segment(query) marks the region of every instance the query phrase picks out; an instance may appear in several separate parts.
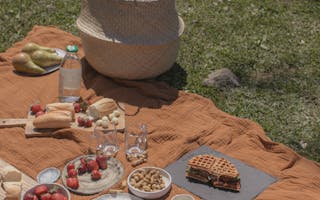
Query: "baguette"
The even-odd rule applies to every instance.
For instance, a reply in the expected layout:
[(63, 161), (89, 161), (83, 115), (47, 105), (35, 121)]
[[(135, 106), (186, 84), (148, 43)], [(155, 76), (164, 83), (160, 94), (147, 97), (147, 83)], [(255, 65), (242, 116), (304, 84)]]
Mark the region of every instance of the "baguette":
[(71, 112), (73, 121), (75, 117), (75, 113), (73, 103), (50, 103), (52, 104), (47, 104), (46, 107), (46, 112), (49, 113), (53, 111), (57, 111), (62, 110)]
[(43, 115), (38, 116), (38, 117), (33, 120), (33, 124), (35, 128), (67, 128), (71, 126), (71, 122), (73, 121), (72, 114), (71, 112), (63, 110), (58, 110), (56, 111), (52, 111)]
[(117, 105), (115, 101), (113, 99), (107, 98), (103, 98), (94, 103), (88, 107), (87, 112), (88, 115), (94, 118), (94, 120), (101, 118), (110, 114), (115, 110), (117, 109)]

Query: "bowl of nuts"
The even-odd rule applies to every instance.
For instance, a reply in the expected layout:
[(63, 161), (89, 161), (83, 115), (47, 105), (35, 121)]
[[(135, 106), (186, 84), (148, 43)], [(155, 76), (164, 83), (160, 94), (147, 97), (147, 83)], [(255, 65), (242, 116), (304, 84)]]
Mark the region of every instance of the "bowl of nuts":
[(168, 172), (160, 168), (154, 167), (143, 167), (137, 169), (130, 173), (130, 174), (127, 181), (129, 190), (135, 195), (142, 198), (147, 199), (156, 199), (161, 197), (168, 193), (171, 188), (172, 181), (171, 176)]

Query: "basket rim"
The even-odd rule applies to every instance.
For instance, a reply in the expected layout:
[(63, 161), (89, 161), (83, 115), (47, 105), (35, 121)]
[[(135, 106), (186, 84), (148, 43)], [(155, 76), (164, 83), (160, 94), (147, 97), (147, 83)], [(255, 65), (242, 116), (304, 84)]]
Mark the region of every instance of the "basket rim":
[(79, 18), (76, 21), (76, 25), (81, 32), (85, 33), (90, 36), (101, 40), (104, 41), (122, 44), (133, 45), (148, 45), (152, 46), (157, 45), (161, 45), (161, 44), (169, 42), (173, 40), (179, 39), (183, 33), (185, 29), (185, 24), (183, 19), (181, 18), (183, 17), (178, 16), (179, 24), (179, 32), (178, 37), (167, 41), (161, 42), (160, 42), (156, 40), (153, 42), (138, 41), (138, 40), (134, 42), (128, 42), (119, 40), (116, 38), (111, 38), (105, 35), (95, 32), (88, 28), (86, 28), (85, 24), (82, 23)]

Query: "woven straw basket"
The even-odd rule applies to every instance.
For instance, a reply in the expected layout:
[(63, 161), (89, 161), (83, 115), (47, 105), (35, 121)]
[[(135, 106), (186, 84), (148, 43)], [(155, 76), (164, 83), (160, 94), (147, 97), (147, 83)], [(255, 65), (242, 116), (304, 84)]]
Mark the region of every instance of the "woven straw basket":
[(85, 53), (86, 58), (90, 65), (100, 73), (104, 75), (116, 78), (136, 80), (154, 77), (170, 69), (177, 57), (179, 49), (179, 38), (183, 32), (184, 28), (183, 20), (177, 14), (174, 0), (82, 0), (82, 6), (80, 15), (77, 21), (77, 25), (80, 31), (80, 35)]

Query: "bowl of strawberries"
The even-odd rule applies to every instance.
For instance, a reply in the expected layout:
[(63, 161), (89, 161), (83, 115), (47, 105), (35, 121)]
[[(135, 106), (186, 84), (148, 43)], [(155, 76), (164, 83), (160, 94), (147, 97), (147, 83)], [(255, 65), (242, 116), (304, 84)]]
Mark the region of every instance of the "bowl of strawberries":
[(111, 158), (104, 155), (85, 155), (76, 158), (67, 163), (62, 171), (62, 181), (66, 188), (71, 191), (78, 194), (89, 195), (101, 192), (102, 191), (111, 187), (119, 181), (120, 181), (124, 173), (124, 169), (121, 162), (115, 158)]
[(69, 200), (71, 199), (69, 191), (63, 186), (58, 184), (53, 183), (49, 183), (47, 184), (40, 184), (36, 185), (28, 190), (24, 193), (22, 199), (25, 200)]

